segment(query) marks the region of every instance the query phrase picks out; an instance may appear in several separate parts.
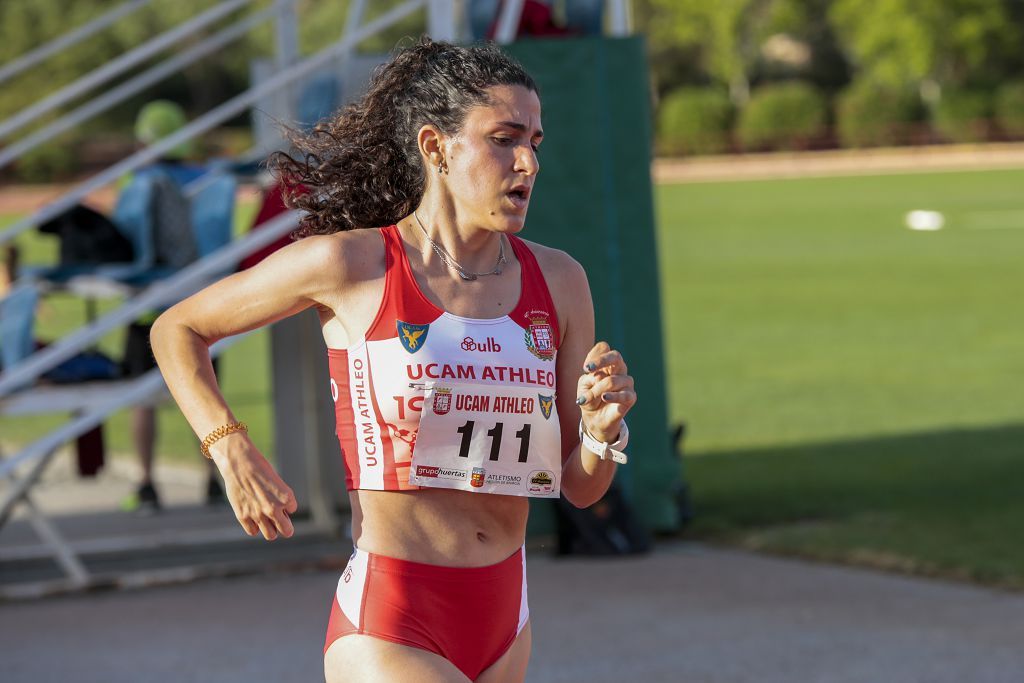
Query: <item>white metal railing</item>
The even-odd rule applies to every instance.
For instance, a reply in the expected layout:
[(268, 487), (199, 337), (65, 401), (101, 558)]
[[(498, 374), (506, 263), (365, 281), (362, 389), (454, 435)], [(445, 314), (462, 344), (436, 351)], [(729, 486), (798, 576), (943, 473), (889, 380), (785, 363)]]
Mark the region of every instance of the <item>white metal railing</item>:
[(148, 69), (119, 85), (86, 102), (57, 120), (0, 150), (0, 169), (39, 145), (52, 140), (56, 136), (78, 125), (204, 57), (222, 48), (229, 43), (240, 38), (256, 26), (272, 18), (276, 10), (268, 8), (249, 16), (205, 39), (186, 50)]
[(59, 215), (72, 207), (92, 192), (112, 183), (123, 175), (159, 158), (165, 152), (231, 118), (278, 89), (315, 71), (352, 48), (361, 41), (419, 9), (425, 4), (426, 0), (409, 0), (349, 33), (340, 41), (276, 74), (264, 82), (247, 90), (195, 119), (179, 131), (128, 157), (80, 184), (57, 200), (28, 217), (17, 222), (0, 232), (0, 245), (12, 240), (19, 234)]
[(295, 227), (297, 220), (294, 214), (289, 213), (276, 217), (260, 228), (176, 272), (172, 275), (151, 285), (119, 307), (37, 352), (11, 368), (6, 369), (0, 377), (0, 399), (32, 381), (95, 342), (108, 332), (130, 323), (145, 312), (179, 300), (195, 292), (219, 273), (231, 268), (247, 255), (271, 243)]
[(0, 138), (6, 137), (11, 133), (38, 119), (43, 115), (99, 86), (161, 51), (170, 47), (193, 35), (199, 30), (251, 2), (253, 0), (224, 0), (222, 3), (156, 37), (85, 75), (51, 95), (19, 112), (0, 123)]
[(121, 18), (152, 2), (152, 0), (132, 0), (89, 22), (45, 44), (34, 49), (0, 68), (0, 83), (24, 71), (38, 63), (59, 52), (70, 47), (108, 27)]
[[(31, 356), (0, 375), (0, 399), (35, 379), (94, 342), (111, 330), (131, 322), (142, 312), (177, 301), (205, 285), (217, 274), (232, 266), (245, 256), (271, 243), (296, 226), (298, 218), (294, 211), (271, 220), (268, 224), (151, 286), (116, 309)], [(410, 0), (373, 21), (356, 28), (346, 26), (344, 37), (336, 44), (280, 72), (260, 85), (225, 103), (192, 122), (180, 131), (133, 155), (82, 184), (53, 204), (0, 234), (0, 242), (7, 241), (24, 230), (62, 212), (87, 194), (125, 173), (157, 158), (167, 150), (225, 120), (274, 90), (313, 71), (382, 28), (399, 20), (423, 5), (426, 0)], [(0, 476), (11, 474), (21, 465), (33, 461), (41, 468), (46, 464), (46, 455), (59, 445), (91, 428), (111, 412), (131, 403), (112, 398), (30, 445), (0, 465)], [(161, 381), (155, 378), (153, 386), (139, 384), (143, 393), (160, 390)], [(22, 493), (30, 485), (34, 475), (30, 474), (18, 488)], [(360, 17), (363, 8), (358, 8), (349, 16)], [(134, 383), (131, 395), (137, 399)]]
[[(0, 527), (2, 527), (13, 507), (36, 481), (48, 463), (48, 457), (64, 444), (105, 422), (112, 413), (128, 407), (146, 404), (157, 394), (165, 390), (165, 384), (159, 368), (154, 368), (126, 386), (122, 384), (117, 391), (106, 393), (103, 398), (57, 429), (26, 446), (13, 457), (0, 462), (0, 477), (14, 478), (13, 482), (0, 499)], [(221, 341), (211, 347), (211, 356), (215, 357), (247, 335), (238, 335)], [(11, 477), (21, 465), (35, 462), (32, 469), (17, 478)]]
[(496, 25), (494, 38), (496, 42), (504, 44), (510, 42), (515, 38), (522, 13), (524, 4), (524, 0), (506, 0), (501, 6), (500, 14)]

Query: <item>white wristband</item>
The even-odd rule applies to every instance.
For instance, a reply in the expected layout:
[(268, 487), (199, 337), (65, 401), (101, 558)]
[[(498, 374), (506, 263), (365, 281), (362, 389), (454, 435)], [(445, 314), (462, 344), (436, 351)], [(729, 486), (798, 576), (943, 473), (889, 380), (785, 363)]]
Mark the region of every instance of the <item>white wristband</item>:
[(622, 451), (627, 446), (629, 433), (626, 421), (622, 421), (618, 440), (612, 443), (601, 442), (588, 433), (581, 418), (579, 429), (579, 435), (583, 446), (588, 450), (596, 454), (598, 458), (604, 460), (609, 458), (620, 464), (626, 464), (628, 460), (627, 455)]

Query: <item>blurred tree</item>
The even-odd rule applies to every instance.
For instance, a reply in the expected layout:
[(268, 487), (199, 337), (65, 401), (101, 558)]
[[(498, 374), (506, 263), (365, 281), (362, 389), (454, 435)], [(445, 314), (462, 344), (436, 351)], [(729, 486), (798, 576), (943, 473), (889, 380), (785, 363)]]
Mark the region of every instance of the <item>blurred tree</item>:
[(757, 56), (759, 38), (763, 37), (764, 16), (776, 5), (787, 0), (642, 0), (638, 4), (638, 17), (655, 50), (662, 46), (673, 45), (679, 48), (698, 48), (703, 69), (714, 79), (728, 86), (731, 98), (737, 104), (744, 104), (749, 97), (749, 71)]
[(829, 18), (829, 10), (833, 0), (789, 0), (774, 5), (770, 25), (765, 29), (772, 32), (761, 44), (759, 59), (752, 73), (753, 82), (798, 79), (813, 83), (826, 92), (833, 93), (845, 87), (851, 79), (850, 68), (834, 34)]
[(863, 76), (883, 86), (899, 88), (909, 85), (920, 88), (922, 96), (928, 102), (935, 103), (940, 95), (940, 85), (961, 86), (987, 83), (1005, 74), (1002, 67), (1017, 57), (1022, 36), (1021, 23), (1013, 20), (1012, 4), (1019, 4), (1018, 0), (879, 0), (867, 3), (857, 0), (834, 0), (830, 14), (834, 28), (852, 61)]
[[(129, 50), (214, 6), (215, 0), (177, 0), (155, 2), (123, 18), (101, 33), (80, 43), (73, 48), (53, 56), (0, 87), (0, 118), (5, 118)], [(99, 121), (100, 127), (129, 127), (140, 102), (163, 97), (179, 101), (191, 111), (204, 111), (246, 88), (249, 81), (249, 64), (254, 57), (271, 55), (274, 49), (274, 30), (271, 22), (266, 22), (216, 54), (199, 61), (142, 94), (124, 107), (102, 116)], [(94, 19), (112, 8), (111, 0), (14, 0), (0, 0), (0, 63), (10, 62), (29, 51)], [(341, 35), (349, 1), (320, 2), (315, 0), (295, 0), (299, 18), (299, 43), (304, 54), (309, 54), (338, 39)], [(150, 62), (178, 53), (223, 28), (230, 21), (268, 7), (275, 0), (257, 0), (229, 17), (193, 34)]]
[(638, 28), (647, 34), (658, 91), (663, 93), (685, 84), (716, 82), (727, 86), (733, 103), (741, 107), (748, 100), (751, 83), (755, 81), (800, 78), (811, 81), (828, 91), (836, 91), (849, 81), (848, 67), (832, 33), (828, 11), (832, 0), (637, 0), (635, 11)]

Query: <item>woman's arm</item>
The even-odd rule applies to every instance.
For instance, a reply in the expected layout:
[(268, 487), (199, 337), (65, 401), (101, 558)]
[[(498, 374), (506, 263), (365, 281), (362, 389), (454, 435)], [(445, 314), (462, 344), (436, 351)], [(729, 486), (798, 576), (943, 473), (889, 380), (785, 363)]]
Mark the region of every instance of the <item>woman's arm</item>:
[[(339, 238), (332, 236), (309, 237), (279, 250), (252, 268), (224, 278), (165, 311), (153, 325), (151, 335), (153, 353), (173, 397), (199, 439), (235, 419), (216, 382), (208, 348), (219, 339), (261, 327), (314, 306), (326, 306), (347, 276)], [(268, 540), (294, 532), (287, 514), (296, 511), (294, 495), (244, 433), (238, 432), (217, 440), (209, 450), (225, 481), (226, 494), (242, 527), (251, 536), (261, 531)]]
[[(562, 329), (561, 341), (557, 357), (557, 404), (562, 438), (563, 470), (561, 489), (566, 498), (577, 507), (587, 507), (601, 498), (608, 489), (617, 467), (611, 459), (602, 460), (579, 443), (578, 426), (581, 419), (590, 434), (601, 441), (612, 442), (617, 440), (623, 417), (636, 402), (633, 380), (620, 354), (604, 342), (594, 343), (595, 328), (592, 296), (586, 274), (581, 265), (563, 252), (555, 252), (552, 256), (561, 263), (551, 264), (549, 281)], [(584, 369), (593, 363), (593, 370)]]

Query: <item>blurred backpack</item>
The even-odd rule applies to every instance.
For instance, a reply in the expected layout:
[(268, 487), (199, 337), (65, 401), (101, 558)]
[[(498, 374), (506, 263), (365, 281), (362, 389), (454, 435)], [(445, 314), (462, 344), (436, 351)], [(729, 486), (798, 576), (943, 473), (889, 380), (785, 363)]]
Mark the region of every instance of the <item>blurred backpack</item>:
[(153, 191), (151, 211), (153, 230), (155, 264), (178, 268), (182, 268), (198, 259), (199, 253), (192, 222), (191, 205), (176, 182), (164, 172), (150, 171), (153, 184)]
[(557, 555), (615, 555), (638, 554), (649, 552), (651, 548), (651, 538), (639, 521), (614, 479), (607, 492), (599, 501), (584, 509), (577, 508), (561, 496), (556, 503), (557, 530), (558, 540)]
[(108, 217), (86, 206), (79, 204), (39, 226), (39, 232), (57, 235), (60, 241), (60, 266), (98, 264), (116, 262), (131, 262), (134, 257), (132, 244), (120, 231)]

